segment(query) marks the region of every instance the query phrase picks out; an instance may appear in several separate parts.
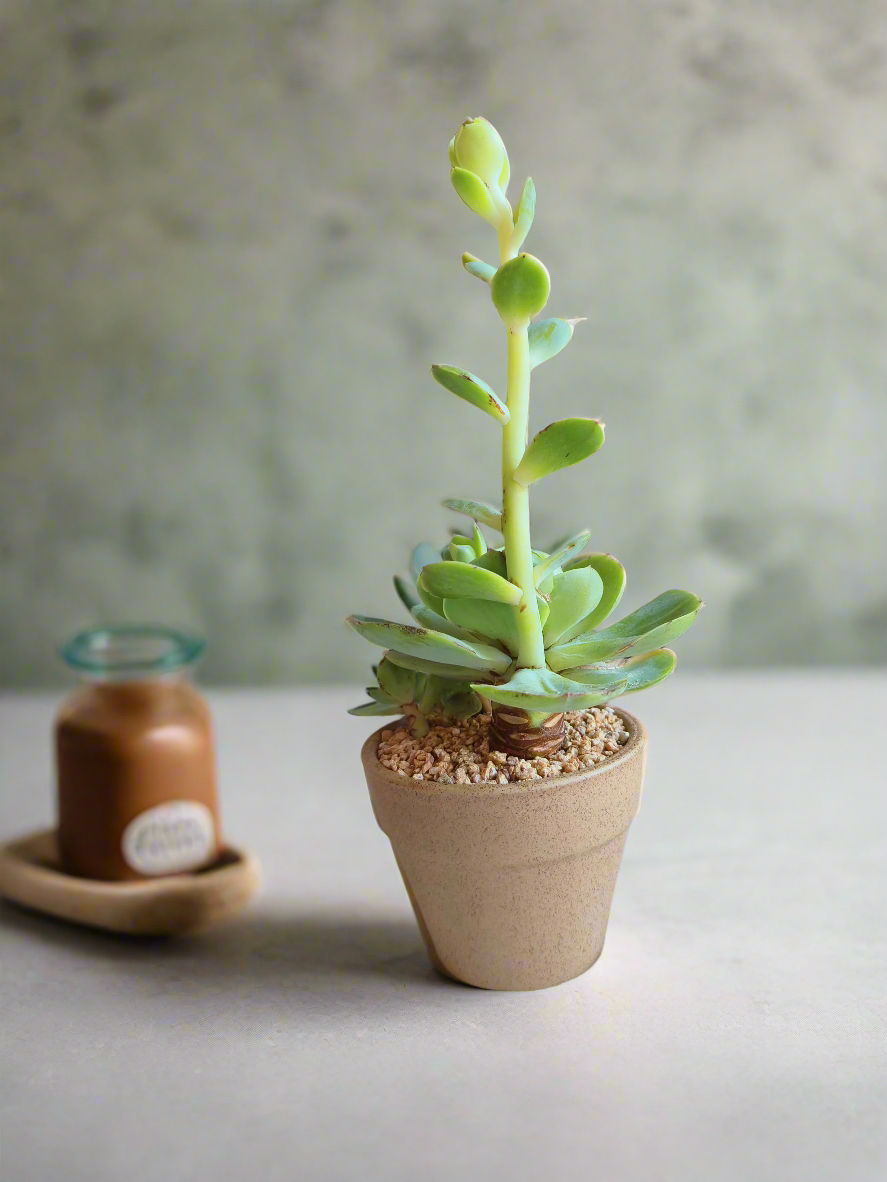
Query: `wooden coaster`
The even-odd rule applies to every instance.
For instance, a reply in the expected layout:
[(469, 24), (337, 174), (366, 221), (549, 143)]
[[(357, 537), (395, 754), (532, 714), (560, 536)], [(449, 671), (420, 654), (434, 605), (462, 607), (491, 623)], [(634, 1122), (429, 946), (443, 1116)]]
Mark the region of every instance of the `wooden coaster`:
[(161, 877), (143, 882), (115, 883), (78, 878), (64, 873), (59, 867), (54, 830), (44, 830), (0, 846), (0, 895), (16, 903), (75, 923), (131, 935), (175, 935), (198, 931), (238, 913), (256, 891), (259, 880), (259, 863), (250, 853), (226, 846), (215, 865), (196, 873)]

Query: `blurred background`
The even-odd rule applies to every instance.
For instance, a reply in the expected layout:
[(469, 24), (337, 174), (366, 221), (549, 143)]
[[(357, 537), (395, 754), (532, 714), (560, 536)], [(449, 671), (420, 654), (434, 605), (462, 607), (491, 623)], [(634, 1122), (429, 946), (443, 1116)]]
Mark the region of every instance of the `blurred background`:
[(614, 552), (628, 568), (627, 611), (669, 586), (695, 589), (710, 606), (678, 647), (684, 664), (713, 667), (887, 662), (887, 139), (887, 7), (876, 0), (561, 0), (560, 4), (375, 0), (0, 0), (0, 293), (0, 684), (27, 687), (62, 679), (52, 648), (66, 633), (99, 620), (154, 619), (200, 626), (212, 642), (203, 680), (232, 684), (360, 680), (372, 651), (341, 624), (346, 613), (397, 614), (390, 574), (405, 567), (410, 545), (461, 524), (439, 506), (444, 495), (498, 500), (498, 427), (432, 383), (429, 362), (461, 364), (502, 387), (504, 334), (484, 287), (460, 269), (462, 250), (493, 258), (492, 232), (460, 204), (449, 183), (446, 144), (466, 115), (484, 114), (500, 129), (511, 155), (515, 190), (531, 171), (538, 191), (537, 220), (527, 245), (552, 271), (551, 315), (588, 317), (563, 355), (535, 372), (532, 430), (571, 413), (603, 418), (608, 441), (595, 458), (535, 486), (534, 535), (538, 547), (589, 525), (594, 548)]

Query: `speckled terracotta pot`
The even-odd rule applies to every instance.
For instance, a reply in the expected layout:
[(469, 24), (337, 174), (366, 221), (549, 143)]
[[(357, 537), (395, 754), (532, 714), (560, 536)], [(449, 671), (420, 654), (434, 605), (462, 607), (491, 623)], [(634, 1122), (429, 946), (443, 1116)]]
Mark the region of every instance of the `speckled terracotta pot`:
[(504, 785), (451, 785), (414, 781), (381, 767), (376, 754), (382, 728), (364, 743), (362, 757), (376, 820), (390, 840), (432, 962), (442, 973), (474, 986), (502, 990), (534, 990), (575, 978), (594, 964), (602, 950), (614, 888), (629, 825), (639, 810), (648, 739), (641, 723), (629, 713), (619, 710), (631, 737), (617, 757), (591, 770), (552, 779)]

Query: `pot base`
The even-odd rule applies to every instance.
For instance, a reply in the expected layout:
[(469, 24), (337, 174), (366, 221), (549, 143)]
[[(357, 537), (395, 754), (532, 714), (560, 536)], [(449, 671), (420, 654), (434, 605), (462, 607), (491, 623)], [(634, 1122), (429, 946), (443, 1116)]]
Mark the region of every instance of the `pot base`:
[[(463, 985), (494, 991), (534, 991), (559, 985), (585, 974), (598, 960), (602, 954), (615, 881), (625, 841), (625, 835), (576, 859), (565, 869), (572, 882), (566, 905), (558, 908), (563, 914), (553, 918), (553, 930), (543, 932), (546, 899), (536, 899), (527, 908), (531, 924), (521, 932), (506, 908), (480, 905), (488, 914), (480, 932), (476, 917), (471, 917), (455, 931), (447, 930), (447, 907), (436, 907), (431, 900), (426, 904), (440, 938), (436, 941), (410, 880), (399, 859), (395, 856), (431, 964), (440, 974)], [(526, 873), (509, 883), (508, 895), (525, 896)], [(491, 895), (503, 883), (500, 875), (497, 882), (486, 882)], [(449, 896), (458, 899), (458, 887)], [(548, 867), (548, 873), (558, 873), (557, 868)], [(465, 910), (475, 910), (472, 903)]]

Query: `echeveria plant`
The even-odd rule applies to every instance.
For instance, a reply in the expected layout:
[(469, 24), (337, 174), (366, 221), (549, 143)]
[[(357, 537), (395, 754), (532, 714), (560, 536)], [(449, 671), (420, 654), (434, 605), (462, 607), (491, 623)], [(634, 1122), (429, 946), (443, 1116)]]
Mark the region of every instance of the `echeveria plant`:
[[(406, 714), (414, 736), (427, 734), (432, 716), (461, 721), (485, 709), (491, 713), (491, 744), (513, 755), (548, 755), (562, 744), (564, 712), (599, 705), (662, 680), (675, 668), (675, 653), (662, 646), (688, 629), (702, 605), (698, 597), (682, 589), (664, 592), (614, 625), (599, 627), (622, 597), (626, 578), (622, 565), (608, 553), (583, 552), (590, 536), (586, 529), (548, 553), (532, 549), (528, 489), (540, 478), (587, 458), (604, 443), (603, 423), (591, 418), (567, 418), (552, 423), (527, 442), (531, 370), (559, 353), (571, 340), (576, 319), (536, 319), (550, 297), (550, 274), (539, 259), (521, 250), (534, 218), (536, 189), (528, 177), (514, 210), (506, 197), (511, 166), (502, 139), (487, 119), (466, 119), (449, 145), (452, 185), (463, 202), (497, 231), (499, 267), (466, 253), (461, 258), (466, 271), (489, 286), (493, 305), (504, 323), (507, 345), (507, 385), (504, 399), (478, 377), (454, 365), (432, 365), (431, 374), (441, 386), (488, 414), (501, 426), (502, 509), (471, 500), (446, 499), (443, 506), (474, 519), (471, 535), (456, 534), (442, 551), (422, 542), (412, 553), (412, 581), (396, 576), (395, 588), (414, 621), (406, 624), (362, 616), (349, 616), (348, 623), (363, 637), (387, 650), (375, 671), (378, 684), (368, 689), (371, 701), (350, 711), (358, 715)], [(490, 549), (480, 526), (503, 535), (504, 545)]]

